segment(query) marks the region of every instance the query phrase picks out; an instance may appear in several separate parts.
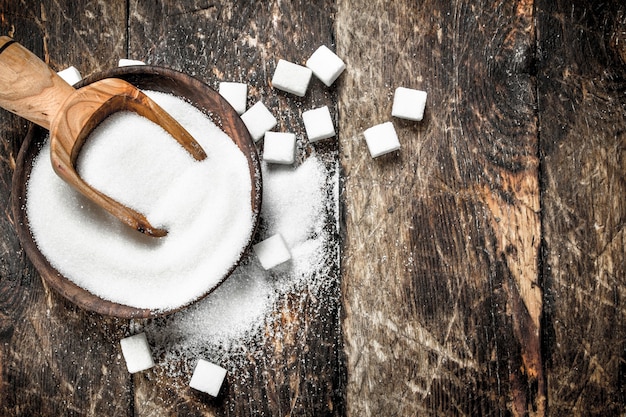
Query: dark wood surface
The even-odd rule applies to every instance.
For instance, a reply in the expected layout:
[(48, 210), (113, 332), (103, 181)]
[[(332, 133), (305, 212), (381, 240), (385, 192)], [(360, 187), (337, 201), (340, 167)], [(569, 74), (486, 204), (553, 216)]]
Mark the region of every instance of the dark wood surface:
[[(346, 269), (343, 278), (346, 317), (344, 323), (348, 369), (347, 399), (353, 415), (384, 415), (390, 407), (403, 415), (444, 414), (491, 415), (507, 414), (522, 415), (532, 410), (541, 416), (545, 409), (545, 381), (541, 359), (539, 332), (542, 295), (538, 280), (538, 251), (541, 240), (539, 211), (538, 144), (534, 75), (528, 72), (535, 42), (532, 4), (477, 2), (465, 4), (433, 1), (420, 5), (421, 12), (408, 14), (406, 3), (369, 2), (356, 12), (347, 5), (339, 29), (339, 52), (348, 58), (348, 67), (357, 69), (346, 78), (341, 92), (343, 163), (346, 170)], [(370, 124), (388, 120), (392, 94), (397, 85), (429, 91), (426, 119), (421, 123), (396, 123), (403, 147), (401, 153), (372, 161), (356, 138)], [(360, 90), (370, 103), (355, 100)]]
[(542, 332), (550, 408), (555, 414), (567, 415), (572, 409), (575, 413), (594, 415), (621, 415), (625, 411), (626, 369), (626, 311), (624, 302), (626, 277), (626, 158), (626, 44), (626, 13), (624, 5), (601, 3), (583, 8), (572, 7), (565, 2), (547, 3), (539, 9), (537, 31), (542, 42), (538, 57), (537, 91), (554, 92), (539, 96), (541, 170), (544, 249), (541, 261), (541, 275), (545, 296), (545, 310)]
[[(620, 1), (571, 2), (548, 0), (505, 2), (373, 1), (349, 0), (248, 2), (228, 1), (26, 1), (4, 0), (0, 2), (0, 34), (12, 36), (58, 70), (75, 64), (85, 76), (114, 66), (122, 56), (187, 72), (214, 87), (222, 80), (248, 82), (250, 104), (260, 99), (280, 117), (278, 129), (304, 133), (299, 119), (302, 110), (331, 102), (339, 137), (314, 149), (330, 163), (340, 161), (342, 182), (340, 227), (341, 265), (330, 263), (331, 284), (323, 289), (294, 292), (280, 300), (266, 326), (269, 336), (248, 347), (257, 353), (238, 367), (216, 400), (189, 390), (185, 376), (173, 377), (160, 368), (130, 376), (120, 358), (118, 340), (150, 322), (107, 318), (80, 310), (46, 287), (21, 249), (11, 213), (11, 179), (17, 153), (29, 126), (4, 110), (0, 116), (0, 416), (109, 415), (400, 416), (429, 415), (566, 416), (575, 415), (622, 416), (626, 408), (626, 242), (624, 228), (626, 211), (626, 6)], [(314, 80), (302, 100), (272, 90), (270, 82), (278, 57), (301, 63), (321, 43), (333, 47), (348, 67), (332, 89)], [(400, 85), (429, 92), (425, 120), (415, 123), (390, 118), (393, 90)], [(402, 150), (376, 159), (370, 158), (361, 132), (367, 127), (392, 120), (402, 143)], [(301, 159), (313, 150), (299, 148)]]

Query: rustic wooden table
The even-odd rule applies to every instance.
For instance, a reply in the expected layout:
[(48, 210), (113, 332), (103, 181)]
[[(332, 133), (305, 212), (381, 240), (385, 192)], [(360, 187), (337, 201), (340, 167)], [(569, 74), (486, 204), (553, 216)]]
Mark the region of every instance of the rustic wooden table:
[[(262, 337), (250, 340), (248, 360), (231, 366), (225, 387), (216, 399), (189, 389), (187, 375), (158, 367), (130, 376), (120, 355), (118, 340), (154, 322), (108, 318), (80, 310), (45, 286), (19, 245), (11, 212), (11, 178), (28, 123), (5, 111), (0, 112), (0, 256), (0, 414), (5, 416), (116, 415), (387, 416), (444, 415), (623, 416), (626, 403), (626, 5), (621, 1), (566, 2), (553, 0), (416, 2), (407, 0), (177, 1), (0, 0), (0, 34), (12, 36), (57, 70), (76, 65), (84, 76), (116, 66), (118, 58), (132, 58), (186, 72), (216, 88), (219, 81), (243, 81), (249, 84), (249, 104), (261, 99), (280, 117), (279, 128), (305, 137), (299, 113), (329, 103), (337, 125), (337, 138), (299, 151), (320, 153), (341, 166), (339, 230), (332, 237), (341, 244), (341, 261), (330, 265), (326, 287), (291, 293), (278, 300)], [(303, 100), (276, 92), (269, 83), (279, 57), (301, 64), (322, 43), (333, 48), (348, 67), (330, 90), (315, 80)], [(428, 91), (427, 111), (422, 123), (390, 118), (392, 98), (397, 85)], [(392, 120), (403, 146), (396, 152), (373, 160), (361, 134), (367, 127)]]

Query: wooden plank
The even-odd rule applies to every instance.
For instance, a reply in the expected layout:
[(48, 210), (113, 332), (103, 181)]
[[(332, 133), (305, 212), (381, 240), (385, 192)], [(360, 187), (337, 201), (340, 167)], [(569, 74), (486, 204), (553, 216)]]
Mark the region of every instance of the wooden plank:
[(584, 4), (561, 1), (537, 1), (537, 30), (540, 55), (538, 79), (542, 164), (542, 199), (545, 248), (543, 269), (546, 304), (544, 339), (550, 410), (552, 415), (622, 415), (626, 406), (626, 397), (624, 393), (626, 352), (626, 240), (624, 227), (626, 216), (626, 47), (626, 5), (620, 1)]
[[(322, 288), (312, 285), (294, 289), (280, 298), (264, 321), (262, 334), (236, 342), (245, 354), (207, 338), (202, 343), (203, 358), (225, 366), (228, 371), (227, 383), (221, 395), (216, 400), (190, 389), (188, 383), (197, 358), (183, 351), (173, 357), (171, 353), (183, 348), (173, 342), (158, 355), (161, 365), (152, 372), (135, 377), (135, 408), (139, 415), (267, 415), (322, 416), (343, 415), (342, 381), (345, 377), (341, 347), (338, 246), (319, 274), (326, 274)], [(336, 171), (338, 162), (337, 144), (333, 139), (309, 146), (301, 119), (301, 111), (327, 104), (336, 116), (335, 92), (313, 78), (304, 99), (271, 88), (271, 78), (279, 58), (303, 65), (312, 52), (322, 43), (332, 47), (334, 2), (282, 1), (274, 2), (206, 1), (198, 0), (185, 2), (163, 1), (156, 4), (139, 1), (130, 2), (130, 42), (129, 57), (173, 68), (192, 75), (217, 89), (220, 80), (248, 83), (248, 107), (261, 100), (280, 121), (275, 131), (288, 131), (297, 134), (297, 165), (314, 153), (328, 168)], [(135, 324), (146, 327), (161, 340), (168, 339), (161, 334), (178, 325), (182, 315), (175, 315), (162, 320)], [(336, 211), (328, 211), (327, 225), (333, 236), (331, 244), (338, 242)], [(262, 227), (257, 239), (264, 237)]]
[[(348, 368), (347, 405), (349, 415), (545, 415), (545, 391), (539, 339), (542, 296), (538, 281), (538, 253), (540, 237), (537, 129), (532, 63), (534, 44), (532, 2), (428, 2), (339, 1), (337, 16), (338, 53), (346, 59), (348, 70), (340, 91), (342, 165), (345, 171), (346, 246), (343, 261), (344, 334)], [(396, 86), (424, 89), (429, 93), (425, 120), (415, 123), (390, 118), (392, 98)], [(363, 141), (362, 130), (392, 119), (403, 147), (398, 152), (372, 160)]]
[[(127, 415), (132, 403), (129, 377), (119, 356), (118, 339), (126, 324), (82, 312), (63, 300), (44, 286), (20, 247), (13, 225), (10, 202), (11, 178), (20, 144), (27, 131), (28, 124), (3, 110), (0, 114), (0, 200), (3, 210), (0, 219), (0, 350), (0, 415), (14, 416), (23, 415), (55, 416), (62, 415)], [(108, 2), (104, 5), (85, 1), (39, 2), (18, 2), (0, 0), (0, 31), (13, 37), (58, 70), (74, 64), (85, 75), (102, 67), (112, 54), (119, 54), (125, 44), (125, 6), (123, 1)]]

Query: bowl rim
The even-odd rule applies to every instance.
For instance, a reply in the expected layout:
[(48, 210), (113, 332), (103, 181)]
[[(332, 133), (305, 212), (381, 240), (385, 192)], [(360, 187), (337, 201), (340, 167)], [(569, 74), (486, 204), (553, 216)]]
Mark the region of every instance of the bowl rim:
[[(190, 302), (170, 309), (158, 309), (140, 308), (118, 303), (104, 299), (79, 286), (56, 270), (49, 261), (39, 250), (30, 231), (26, 207), (26, 197), (28, 178), (32, 169), (32, 160), (39, 152), (47, 135), (47, 130), (32, 123), (19, 151), (12, 180), (12, 207), (18, 238), (28, 257), (44, 281), (62, 296), (83, 309), (103, 315), (121, 318), (148, 318), (170, 314), (181, 310), (206, 297), (218, 288), (234, 271), (250, 248), (259, 223), (262, 200), (262, 185), (261, 164), (256, 146), (240, 116), (222, 96), (207, 84), (182, 72), (163, 67), (148, 65), (117, 67), (88, 76), (74, 86), (78, 88), (105, 78), (120, 78), (144, 90), (160, 91), (180, 96), (198, 108), (226, 133), (246, 156), (252, 182), (251, 199), (253, 226), (243, 250), (232, 266), (216, 285)], [(188, 96), (195, 94), (193, 99)]]

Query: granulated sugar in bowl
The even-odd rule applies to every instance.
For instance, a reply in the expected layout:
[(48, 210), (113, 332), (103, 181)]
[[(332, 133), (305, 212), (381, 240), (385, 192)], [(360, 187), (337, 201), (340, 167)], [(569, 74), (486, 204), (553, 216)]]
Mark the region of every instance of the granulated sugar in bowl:
[(117, 69), (100, 77), (115, 76), (135, 84), (182, 124), (205, 150), (208, 158), (198, 162), (159, 126), (131, 112), (119, 112), (110, 116), (95, 129), (83, 146), (76, 168), (84, 180), (103, 193), (144, 214), (152, 224), (168, 231), (167, 236), (160, 238), (146, 236), (126, 226), (78, 193), (55, 174), (50, 163), (49, 146), (45, 131), (34, 128), (21, 150), (13, 186), (18, 202), (14, 207), (20, 239), (29, 256), (45, 280), (67, 298), (87, 309), (119, 317), (146, 317), (175, 311), (194, 302), (212, 291), (231, 273), (249, 246), (258, 220), (261, 200), (261, 171), (255, 147), (240, 117), (217, 93), (198, 81), (178, 72), (154, 67), (130, 68)]

